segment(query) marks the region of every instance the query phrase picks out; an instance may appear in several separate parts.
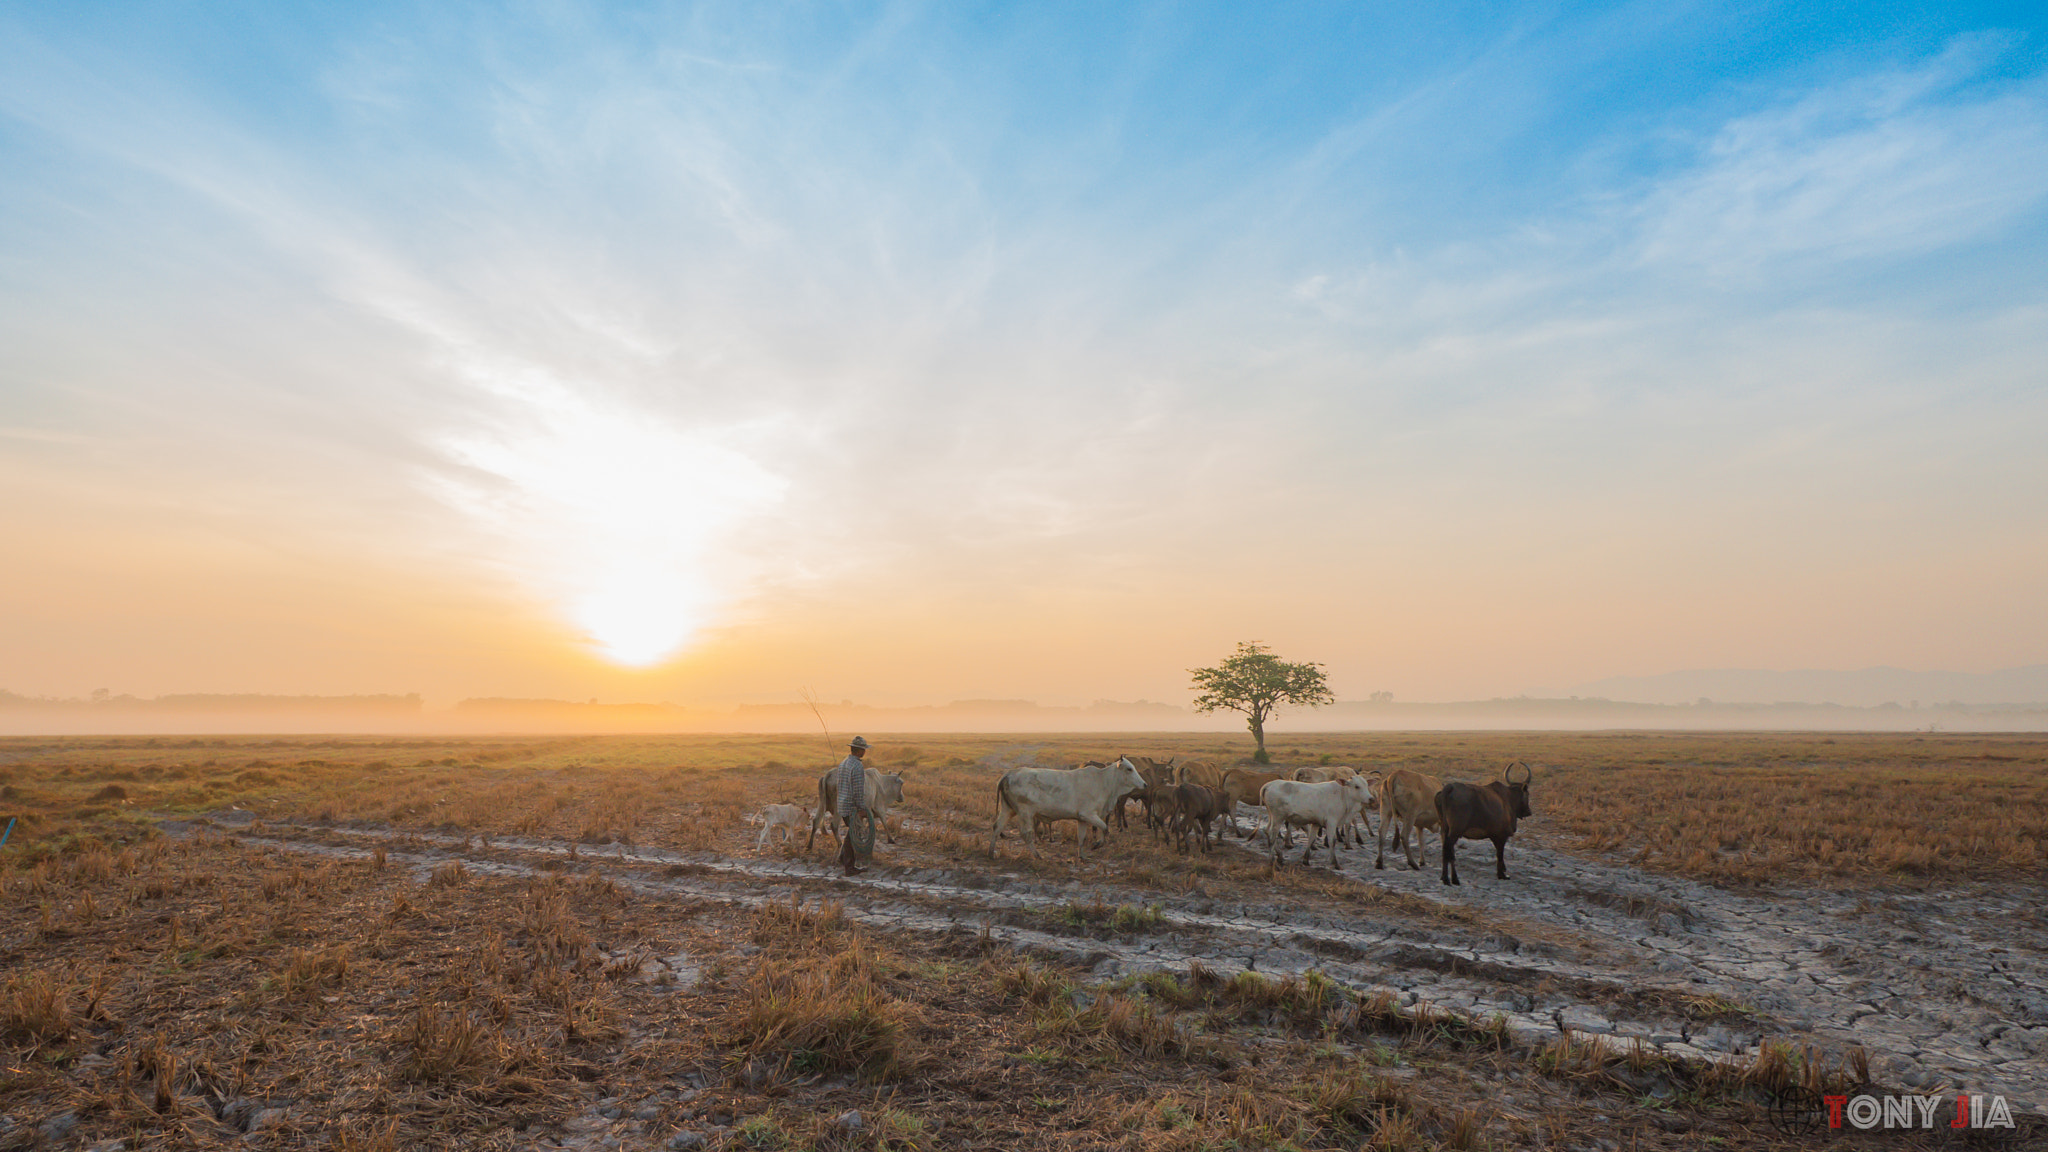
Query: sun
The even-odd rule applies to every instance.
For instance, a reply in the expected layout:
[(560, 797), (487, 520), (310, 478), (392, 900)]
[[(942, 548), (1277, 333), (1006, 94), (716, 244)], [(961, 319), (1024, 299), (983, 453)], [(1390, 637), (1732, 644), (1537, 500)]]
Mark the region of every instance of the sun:
[(571, 606), (572, 621), (586, 633), (594, 649), (605, 659), (625, 667), (642, 668), (657, 665), (682, 650), (707, 622), (712, 608), (703, 589), (688, 587), (692, 574), (672, 565), (658, 564), (621, 572), (589, 591)]
[(745, 438), (732, 429), (685, 428), (638, 411), (605, 408), (568, 388), (522, 380), (492, 390), (519, 401), (510, 418), (488, 432), (449, 440), (443, 445), (464, 468), (468, 480), (443, 483), (459, 506), (485, 521), (506, 547), (508, 567), (555, 603), (601, 657), (625, 667), (649, 667), (674, 656), (720, 615), (744, 569), (728, 549), (730, 530), (781, 497), (788, 484), (731, 444)]

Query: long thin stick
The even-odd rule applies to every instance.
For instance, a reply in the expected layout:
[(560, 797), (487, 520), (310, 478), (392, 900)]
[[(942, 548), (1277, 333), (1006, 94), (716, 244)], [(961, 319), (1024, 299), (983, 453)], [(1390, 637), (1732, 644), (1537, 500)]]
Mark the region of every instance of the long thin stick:
[(826, 740), (828, 752), (836, 751), (836, 747), (814, 692), (810, 687), (806, 686), (801, 689), (802, 698), (817, 719)]
[(10, 817), (5, 833), (0, 833), (0, 847), (4, 847), (7, 840), (10, 836), (18, 817)]

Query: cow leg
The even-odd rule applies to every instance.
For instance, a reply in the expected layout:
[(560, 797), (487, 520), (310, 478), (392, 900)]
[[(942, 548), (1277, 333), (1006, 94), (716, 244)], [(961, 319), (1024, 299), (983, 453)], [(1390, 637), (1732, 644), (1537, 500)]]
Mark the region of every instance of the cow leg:
[(1077, 822), (1077, 859), (1086, 848), (1086, 842), (1092, 832), (1099, 835), (1097, 850), (1106, 846), (1108, 838), (1108, 827), (1104, 821), (1094, 815), (1084, 815), (1079, 818), (1084, 824)]
[(1447, 836), (1442, 836), (1442, 843), (1440, 877), (1441, 881), (1448, 884), (1457, 885), (1461, 883), (1457, 875), (1455, 856), (1455, 841)]
[(1503, 880), (1509, 879), (1505, 866), (1505, 858), (1504, 853), (1506, 841), (1506, 837), (1496, 837), (1493, 842), (1496, 849), (1497, 863), (1497, 878)]
[(1002, 833), (1009, 811), (1008, 805), (999, 797), (990, 846), (990, 854), (993, 859), (997, 853), (997, 843)]

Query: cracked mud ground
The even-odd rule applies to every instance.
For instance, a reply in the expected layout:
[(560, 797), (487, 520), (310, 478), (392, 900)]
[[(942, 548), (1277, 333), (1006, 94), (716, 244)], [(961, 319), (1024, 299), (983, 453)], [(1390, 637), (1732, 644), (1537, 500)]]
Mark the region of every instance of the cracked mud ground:
[[(1555, 850), (1539, 827), (1528, 827), (1512, 842), (1507, 882), (1475, 864), (1457, 889), (1399, 863), (1375, 872), (1370, 852), (1345, 852), (1328, 894), (1251, 904), (1197, 895), (1166, 895), (1102, 879), (1047, 883), (982, 859), (954, 867), (889, 866), (887, 844), (867, 876), (839, 879), (822, 843), (813, 857), (719, 855), (616, 846), (578, 857), (640, 892), (754, 905), (815, 892), (844, 902), (848, 916), (883, 929), (932, 931), (967, 925), (1019, 947), (1069, 957), (1105, 976), (1202, 966), (1283, 975), (1318, 970), (1351, 987), (1387, 989), (1480, 1019), (1501, 1013), (1519, 1037), (1540, 1041), (1563, 1026), (1695, 1060), (1750, 1056), (1766, 1041), (1792, 1041), (1834, 1052), (1865, 1047), (1877, 1083), (1931, 1093), (1965, 1090), (2003, 1094), (2018, 1108), (2039, 1109), (2048, 1102), (2048, 896), (2040, 884), (1973, 885), (1935, 892), (1732, 891)], [(248, 836), (307, 854), (361, 856), (377, 847), (425, 872), (454, 857), (480, 873), (520, 874), (557, 866), (571, 846), (530, 839), (253, 823), (253, 813), (215, 813)], [(1082, 935), (1056, 930), (1043, 913), (1078, 904), (1156, 906), (1158, 929), (1139, 935)], [(1222, 851), (1252, 852), (1231, 839)]]

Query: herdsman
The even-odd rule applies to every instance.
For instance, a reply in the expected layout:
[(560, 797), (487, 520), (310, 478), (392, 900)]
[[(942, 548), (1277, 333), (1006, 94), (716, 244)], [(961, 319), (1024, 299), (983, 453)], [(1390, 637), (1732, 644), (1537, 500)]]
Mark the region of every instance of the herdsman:
[(853, 840), (852, 819), (856, 813), (871, 819), (865, 787), (865, 769), (863, 761), (870, 744), (862, 737), (856, 735), (850, 743), (850, 753), (839, 765), (835, 781), (836, 797), (836, 815), (848, 821), (841, 839), (840, 860), (848, 877), (866, 871), (857, 864)]

